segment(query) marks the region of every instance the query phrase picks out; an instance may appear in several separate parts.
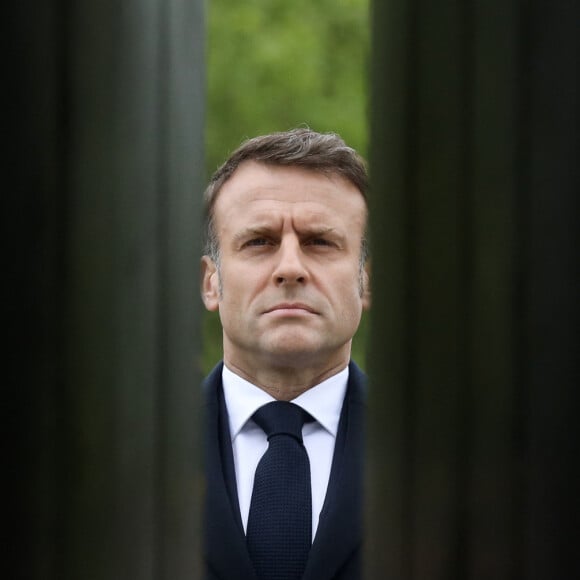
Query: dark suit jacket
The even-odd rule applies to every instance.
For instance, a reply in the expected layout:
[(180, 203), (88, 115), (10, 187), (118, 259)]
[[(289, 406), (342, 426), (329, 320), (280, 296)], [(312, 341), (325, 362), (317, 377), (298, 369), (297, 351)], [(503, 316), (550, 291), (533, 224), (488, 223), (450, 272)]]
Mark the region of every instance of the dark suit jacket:
[[(361, 577), (362, 510), (363, 500), (362, 493), (365, 403), (365, 376), (352, 361), (349, 366), (349, 380), (340, 420), (328, 489), (303, 580), (356, 580)], [(222, 367), (221, 362), (204, 381), (206, 401), (206, 440), (205, 445), (206, 479), (204, 556), (207, 580), (257, 580), (248, 553), (238, 503), (232, 450), (221, 379)]]

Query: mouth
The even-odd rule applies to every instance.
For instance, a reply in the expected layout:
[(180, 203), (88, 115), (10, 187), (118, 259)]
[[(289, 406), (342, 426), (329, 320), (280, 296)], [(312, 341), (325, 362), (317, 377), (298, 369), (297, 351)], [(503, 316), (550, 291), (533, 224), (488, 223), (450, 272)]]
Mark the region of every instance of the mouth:
[(308, 304), (299, 303), (282, 303), (278, 304), (264, 312), (266, 314), (274, 314), (272, 313), (281, 314), (293, 315), (310, 314), (319, 314), (312, 308)]

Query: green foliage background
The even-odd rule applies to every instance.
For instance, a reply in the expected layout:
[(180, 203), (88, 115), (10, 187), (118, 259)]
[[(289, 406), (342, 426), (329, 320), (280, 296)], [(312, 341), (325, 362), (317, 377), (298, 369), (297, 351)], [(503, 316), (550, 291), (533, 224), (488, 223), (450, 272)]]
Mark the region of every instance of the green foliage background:
[[(368, 0), (211, 0), (208, 5), (208, 80), (206, 142), (207, 178), (243, 140), (257, 135), (306, 125), (320, 132), (332, 131), (339, 134), (366, 158), (368, 141), (368, 65), (370, 36)], [(204, 348), (202, 365), (207, 373), (221, 357), (221, 329), (217, 315), (209, 314), (204, 317)], [(363, 366), (367, 325), (365, 317), (353, 344), (353, 358)]]

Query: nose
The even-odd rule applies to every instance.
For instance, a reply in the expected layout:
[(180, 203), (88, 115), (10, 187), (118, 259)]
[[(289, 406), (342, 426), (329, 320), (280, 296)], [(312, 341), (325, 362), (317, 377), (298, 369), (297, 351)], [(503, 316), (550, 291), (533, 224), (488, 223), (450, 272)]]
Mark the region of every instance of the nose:
[(289, 237), (282, 240), (279, 250), (279, 259), (273, 272), (272, 276), (275, 284), (278, 285), (304, 284), (308, 278), (308, 272), (304, 264), (302, 254), (300, 241), (294, 237)]

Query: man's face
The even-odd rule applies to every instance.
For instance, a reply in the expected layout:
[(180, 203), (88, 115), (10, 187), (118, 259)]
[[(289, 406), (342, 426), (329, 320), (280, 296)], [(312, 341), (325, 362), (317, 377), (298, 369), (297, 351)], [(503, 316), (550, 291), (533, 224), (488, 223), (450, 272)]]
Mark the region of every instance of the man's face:
[(207, 256), (203, 258), (203, 300), (209, 311), (218, 310), (223, 328), (225, 360), (246, 370), (265, 365), (296, 367), (310, 362), (338, 364), (349, 360), (351, 340), (359, 324), (362, 310), (368, 306), (367, 275), (360, 271), (361, 242), (366, 224), (366, 206), (362, 195), (354, 185), (338, 175), (328, 175), (295, 167), (270, 166), (254, 162), (244, 162), (220, 191), (214, 207), (214, 219), (221, 252), (219, 270)]

